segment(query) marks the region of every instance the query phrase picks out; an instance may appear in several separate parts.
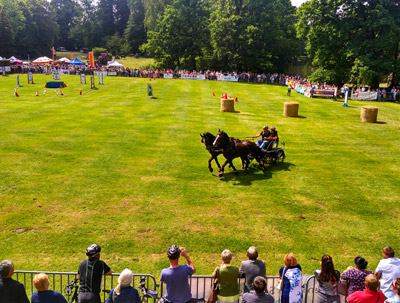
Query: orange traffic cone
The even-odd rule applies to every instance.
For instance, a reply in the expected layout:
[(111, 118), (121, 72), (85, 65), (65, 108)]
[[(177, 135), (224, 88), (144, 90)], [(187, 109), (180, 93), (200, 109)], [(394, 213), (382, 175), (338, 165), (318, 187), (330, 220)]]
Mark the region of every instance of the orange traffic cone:
[(154, 82), (155, 81), (155, 77), (153, 77)]
[(226, 99), (227, 99), (227, 93), (225, 91), (223, 98)]
[(235, 102), (238, 102), (238, 98), (236, 96), (235, 98)]
[(82, 90), (80, 90), (79, 95), (82, 95)]
[(212, 91), (212, 96), (215, 97), (215, 93), (213, 92)]
[(64, 95), (62, 91), (60, 91), (60, 95), (63, 96)]
[(39, 94), (37, 90), (35, 96), (39, 96)]
[(14, 95), (15, 97), (19, 97), (19, 94), (15, 91)]

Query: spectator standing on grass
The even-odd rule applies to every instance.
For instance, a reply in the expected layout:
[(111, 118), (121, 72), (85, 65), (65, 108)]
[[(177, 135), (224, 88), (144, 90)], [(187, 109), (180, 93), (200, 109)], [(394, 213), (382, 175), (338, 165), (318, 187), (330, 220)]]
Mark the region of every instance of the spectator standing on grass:
[(386, 300), (385, 303), (400, 303), (400, 278), (397, 278), (392, 284), (392, 289), (395, 293), (395, 296), (392, 297)]
[(28, 298), (23, 284), (19, 282), (14, 280), (11, 278), (14, 272), (14, 267), (13, 263), (9, 260), (5, 260), (0, 263), (0, 273), (1, 277), (0, 284), (0, 303), (30, 303)]
[(43, 273), (34, 276), (33, 282), (34, 286), (38, 291), (34, 292), (32, 295), (31, 302), (34, 303), (67, 303), (67, 301), (63, 296), (61, 293), (55, 291), (49, 290), (49, 280), (47, 274)]
[(244, 287), (244, 292), (248, 292), (253, 289), (252, 284), (255, 277), (259, 276), (266, 277), (266, 268), (264, 260), (257, 260), (258, 256), (258, 252), (255, 246), (251, 246), (247, 251), (248, 260), (242, 262), (239, 271), (240, 277), (245, 277), (246, 281)]
[[(166, 295), (167, 299), (173, 303), (185, 303), (190, 302), (191, 298), (191, 293), (189, 285), (189, 277), (195, 273), (195, 269), (194, 265), (184, 247), (179, 248), (175, 244), (168, 249), (167, 253), (170, 263), (170, 267), (162, 270), (161, 274), (160, 281), (166, 284)], [(181, 255), (187, 260), (187, 264), (183, 265), (179, 265), (179, 259)]]
[(391, 287), (392, 283), (395, 279), (400, 278), (400, 260), (394, 257), (395, 253), (393, 248), (389, 247), (384, 247), (382, 253), (384, 259), (381, 259), (375, 271), (375, 274), (380, 281), (381, 291), (385, 294), (385, 298), (389, 298), (394, 296), (395, 294)]
[(368, 263), (363, 257), (358, 256), (354, 260), (355, 267), (350, 266), (342, 273), (341, 278), (342, 279), (349, 281), (348, 295), (350, 295), (355, 292), (357, 291), (361, 291), (365, 289), (365, 277), (368, 275), (373, 273), (372, 271), (368, 270), (366, 270)]
[(284, 286), (283, 287), (281, 299), (281, 303), (302, 303), (302, 297), (303, 299), (302, 291), (301, 286), (302, 288), (302, 277), (301, 266), (297, 262), (297, 260), (294, 254), (290, 253), (290, 254), (285, 255), (284, 260), (285, 267), (281, 267), (279, 271), (279, 275), (281, 279), (283, 279)]
[(115, 288), (110, 291), (109, 296), (105, 302), (106, 303), (140, 303), (139, 295), (137, 290), (132, 287), (131, 284), (133, 277), (132, 271), (128, 269), (124, 269), (118, 278), (118, 284)]
[[(274, 303), (274, 297), (266, 292), (266, 281), (264, 277), (262, 276), (258, 276), (256, 277), (255, 277), (252, 284), (252, 289), (254, 289), (250, 292), (242, 294), (242, 303)], [(393, 302), (396, 303), (398, 302)]]
[(338, 282), (340, 278), (340, 273), (334, 269), (334, 265), (331, 256), (327, 255), (323, 255), (321, 259), (320, 265), (322, 269), (315, 270), (315, 275), (318, 282), (319, 283), (317, 293), (317, 303), (340, 303), (340, 298), (338, 294)]
[(214, 277), (218, 276), (217, 271), (219, 271), (219, 284), (218, 299), (218, 303), (223, 303), (227, 302), (232, 303), (239, 303), (239, 288), (238, 284), (239, 270), (236, 266), (231, 265), (230, 263), (232, 256), (231, 252), (226, 248), (221, 255), (223, 263), (218, 267), (214, 271), (212, 276)]
[(96, 244), (91, 244), (87, 249), (85, 254), (89, 257), (80, 264), (78, 272), (79, 286), (78, 303), (101, 303), (100, 297), (101, 283), (103, 275), (111, 275), (112, 272), (109, 266), (104, 262), (100, 260), (101, 247)]
[(347, 297), (347, 302), (350, 303), (383, 303), (385, 299), (385, 298), (384, 294), (380, 291), (378, 289), (380, 284), (378, 279), (377, 278), (377, 277), (372, 274), (371, 274), (366, 277), (365, 282), (365, 289), (362, 291), (357, 291)]

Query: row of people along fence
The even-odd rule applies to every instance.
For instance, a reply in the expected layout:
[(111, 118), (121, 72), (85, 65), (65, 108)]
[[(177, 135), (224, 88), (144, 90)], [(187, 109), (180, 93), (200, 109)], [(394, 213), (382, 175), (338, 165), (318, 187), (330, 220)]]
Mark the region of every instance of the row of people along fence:
[[(335, 98), (344, 97), (344, 91), (350, 89), (344, 85), (340, 88), (334, 85), (320, 84), (312, 83), (301, 77), (275, 73), (261, 74), (244, 72), (242, 73), (227, 73), (211, 71), (190, 71), (182, 70), (178, 71), (168, 70), (150, 70), (123, 68), (108, 68), (102, 67), (97, 69), (93, 69), (89, 67), (78, 67), (74, 66), (67, 68), (64, 66), (36, 66), (17, 70), (13, 69), (7, 71), (14, 73), (36, 73), (51, 74), (56, 70), (58, 75), (79, 75), (83, 73), (88, 74), (94, 73), (95, 76), (113, 76), (132, 77), (156, 79), (208, 80), (215, 81), (235, 82), (256, 83), (284, 85), (309, 98)], [(384, 89), (377, 88), (375, 91), (368, 88), (363, 89), (359, 88), (349, 90), (349, 98), (356, 100), (375, 100), (382, 101), (387, 100), (392, 101), (396, 101), (400, 95), (395, 87), (389, 92)], [(0, 66), (0, 74), (2, 68)]]
[[(212, 276), (206, 275), (194, 275), (190, 277), (189, 282), (193, 299), (201, 302), (208, 297), (213, 280)], [(78, 277), (76, 272), (44, 272), (49, 276), (50, 285), (49, 289), (60, 292), (70, 301), (71, 297), (66, 295), (65, 287)], [(303, 295), (303, 303), (316, 303), (316, 294), (317, 288), (315, 284), (316, 279), (314, 275), (303, 275), (302, 287)], [(157, 290), (160, 298), (165, 293), (164, 284), (158, 282), (155, 277), (149, 274), (133, 274), (133, 287), (138, 288), (140, 278), (145, 278), (146, 288), (152, 290)], [(13, 278), (23, 284), (29, 297), (31, 296), (34, 291), (33, 279), (36, 274), (43, 273), (39, 271), (15, 271)], [(280, 294), (277, 286), (280, 280), (279, 276), (266, 276), (267, 286), (267, 290), (275, 299), (275, 303), (280, 303)], [(110, 290), (118, 284), (118, 278), (119, 274), (114, 273), (109, 276), (104, 276), (102, 283), (102, 290)], [(239, 278), (239, 283), (240, 293), (243, 293), (245, 280), (244, 278)], [(101, 297), (103, 303), (108, 296), (107, 292), (103, 291)], [(157, 303), (157, 300), (149, 299), (149, 303)]]

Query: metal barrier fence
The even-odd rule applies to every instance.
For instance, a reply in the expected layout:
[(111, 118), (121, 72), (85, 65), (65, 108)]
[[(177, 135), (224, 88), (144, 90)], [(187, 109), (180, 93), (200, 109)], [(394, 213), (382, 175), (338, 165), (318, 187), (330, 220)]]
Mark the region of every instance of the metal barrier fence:
[[(29, 298), (36, 290), (34, 287), (33, 282), (34, 275), (41, 273), (45, 273), (48, 275), (50, 283), (49, 289), (62, 293), (66, 297), (68, 301), (71, 297), (66, 295), (65, 290), (65, 286), (70, 283), (72, 280), (77, 278), (77, 272), (54, 272), (32, 271), (15, 271), (13, 278), (25, 285), (25, 288)], [(144, 277), (145, 279), (145, 285), (147, 289), (154, 290), (158, 290), (159, 286), (156, 281), (155, 277), (149, 274), (133, 274), (133, 287), (137, 289), (139, 288), (139, 280)], [(104, 276), (102, 283), (102, 290), (101, 297), (103, 302), (107, 299), (108, 293), (104, 290), (108, 290), (108, 291), (117, 286), (119, 274), (113, 274), (109, 276)]]
[[(208, 297), (212, 283), (212, 276), (206, 275), (195, 275), (190, 278), (189, 283), (191, 290), (192, 298), (199, 299), (205, 299)], [(62, 293), (69, 301), (70, 297), (65, 294), (65, 286), (70, 283), (72, 280), (77, 278), (77, 272), (44, 272), (49, 276), (50, 284), (49, 289)], [(316, 303), (316, 293), (315, 276), (307, 275), (303, 275), (303, 303)], [(15, 271), (13, 278), (24, 284), (28, 297), (30, 297), (35, 290), (33, 283), (33, 279), (35, 274), (43, 273), (43, 271)], [(164, 293), (163, 283), (158, 284), (154, 276), (147, 274), (133, 274), (133, 287), (137, 289), (139, 288), (139, 280), (144, 277), (146, 278), (145, 283), (147, 289), (159, 291), (159, 297), (161, 297)], [(274, 298), (276, 303), (280, 303), (280, 291), (276, 288), (279, 282), (279, 276), (266, 276), (267, 286), (267, 290)], [(102, 290), (110, 290), (118, 284), (118, 278), (119, 274), (113, 274), (110, 276), (104, 276), (102, 283)], [(240, 293), (243, 293), (245, 280), (244, 278), (239, 278), (239, 289)], [(101, 295), (103, 303), (107, 299), (108, 293), (103, 291)]]

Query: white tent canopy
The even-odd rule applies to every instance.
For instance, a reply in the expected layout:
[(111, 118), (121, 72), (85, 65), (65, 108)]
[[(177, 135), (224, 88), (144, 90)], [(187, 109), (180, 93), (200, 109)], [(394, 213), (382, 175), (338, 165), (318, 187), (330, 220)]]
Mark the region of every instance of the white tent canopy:
[(65, 57), (61, 58), (55, 61), (58, 62), (66, 62), (64, 63), (71, 61), (71, 60)]
[(31, 62), (34, 63), (49, 63), (53, 62), (53, 60), (45, 56), (44, 57), (40, 57), (33, 61)]
[(112, 60), (114, 61), (108, 62), (108, 67), (123, 67), (123, 65), (117, 61), (116, 60)]
[(13, 56), (8, 59), (8, 61), (9, 59), (12, 64), (14, 64), (12, 63), (22, 64), (23, 61), (16, 58), (16, 57)]

